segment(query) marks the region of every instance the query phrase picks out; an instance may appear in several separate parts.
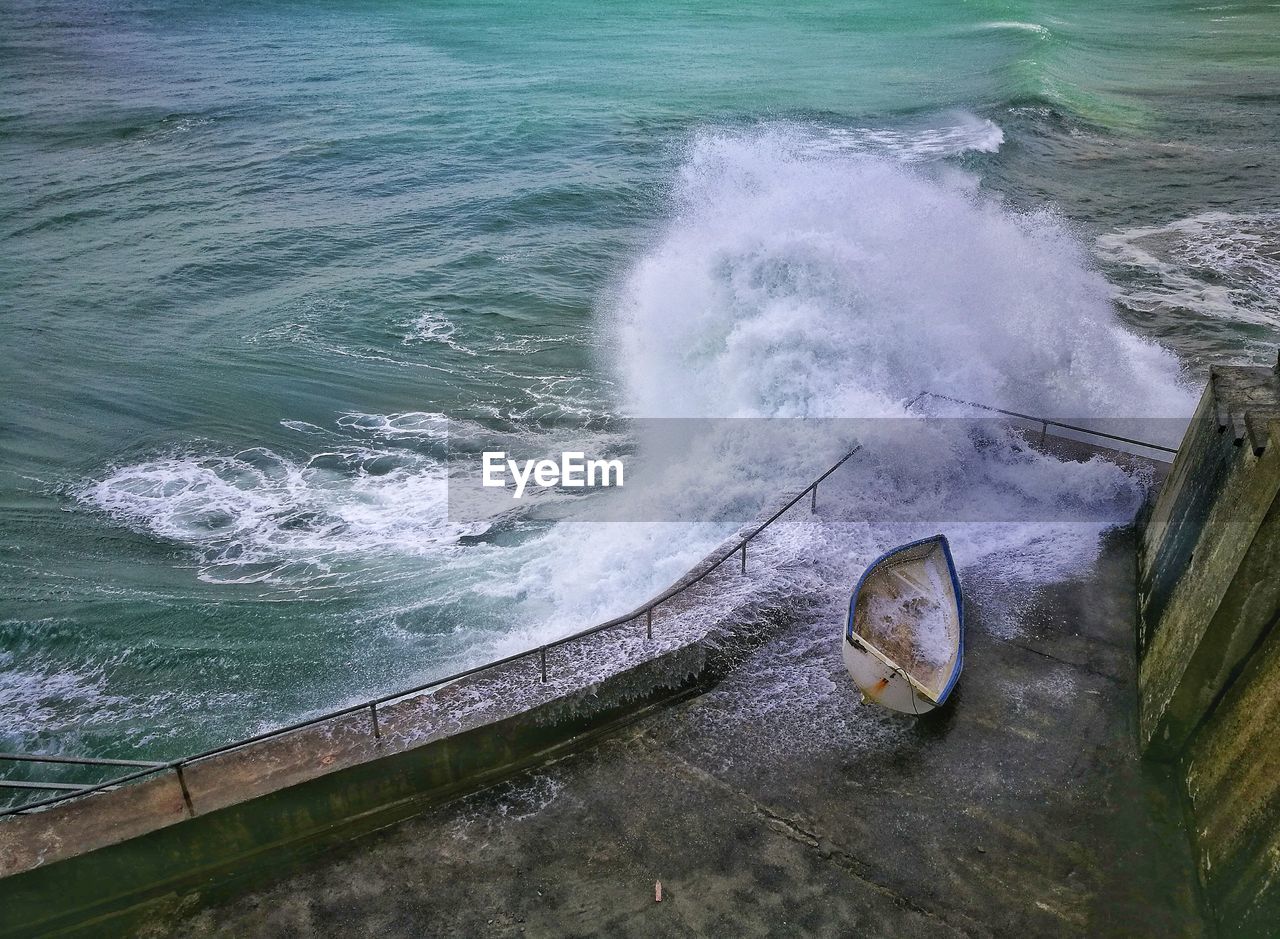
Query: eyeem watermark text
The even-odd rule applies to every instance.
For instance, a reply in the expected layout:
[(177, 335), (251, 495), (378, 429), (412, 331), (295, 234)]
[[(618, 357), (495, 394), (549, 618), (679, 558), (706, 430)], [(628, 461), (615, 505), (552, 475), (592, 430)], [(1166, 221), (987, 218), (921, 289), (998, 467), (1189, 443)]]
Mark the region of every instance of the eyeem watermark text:
[(580, 451), (567, 451), (560, 454), (560, 459), (521, 460), (507, 459), (506, 451), (485, 451), (482, 455), (483, 467), (482, 486), (487, 487), (506, 488), (508, 473), (514, 483), (513, 499), (521, 498), (530, 480), (536, 485), (542, 487), (558, 486), (575, 488), (624, 486), (624, 466), (620, 459), (587, 459), (585, 453)]

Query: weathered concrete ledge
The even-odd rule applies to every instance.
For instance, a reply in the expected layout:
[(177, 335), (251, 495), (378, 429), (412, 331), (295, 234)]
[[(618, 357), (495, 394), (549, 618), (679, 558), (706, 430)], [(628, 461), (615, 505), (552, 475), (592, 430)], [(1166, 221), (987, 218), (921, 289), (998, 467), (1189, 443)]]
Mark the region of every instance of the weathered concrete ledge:
[[(997, 936), (1045, 939), (1204, 939), (1193, 864), (1170, 767), (1140, 761), (1135, 735), (1134, 532), (1110, 531), (1097, 556), (1050, 585), (1011, 582), (998, 564), (965, 570), (967, 669), (947, 707), (919, 719), (861, 703), (838, 652), (849, 570), (840, 564), (820, 570), (807, 605), (712, 685), (562, 758), (333, 851), (222, 902), (196, 905), (158, 917), (138, 939), (286, 939), (321, 934), (363, 939), (477, 936), (511, 939), (602, 936), (618, 939), (803, 936), (962, 939)], [(842, 521), (830, 514), (825, 533), (838, 534)]]
[(1191, 807), (1201, 883), (1226, 936), (1274, 937), (1280, 927), (1280, 691), (1280, 630), (1274, 629), (1194, 739), (1181, 764)]

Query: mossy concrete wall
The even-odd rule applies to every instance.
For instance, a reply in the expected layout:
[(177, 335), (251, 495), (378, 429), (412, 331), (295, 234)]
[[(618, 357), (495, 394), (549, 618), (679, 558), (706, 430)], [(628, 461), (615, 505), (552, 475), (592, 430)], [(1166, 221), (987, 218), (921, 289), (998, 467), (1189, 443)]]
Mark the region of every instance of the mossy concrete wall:
[(1224, 931), (1230, 935), (1276, 936), (1280, 931), (1280, 641), (1280, 367), (1215, 367), (1169, 477), (1147, 521), (1139, 547), (1139, 740), (1147, 757), (1175, 762), (1183, 769), (1202, 884)]
[(1274, 629), (1193, 740), (1183, 759), (1201, 879), (1209, 900), (1229, 935), (1280, 936), (1280, 632)]

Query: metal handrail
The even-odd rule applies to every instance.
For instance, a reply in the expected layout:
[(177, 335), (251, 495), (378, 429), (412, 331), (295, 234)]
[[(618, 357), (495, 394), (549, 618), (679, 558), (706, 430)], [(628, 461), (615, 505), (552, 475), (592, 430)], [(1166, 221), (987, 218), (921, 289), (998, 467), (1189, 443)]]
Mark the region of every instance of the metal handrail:
[(929, 391), (923, 391), (906, 404), (909, 409), (923, 397), (932, 397), (1005, 415), (1041, 424), (1042, 432), (1042, 440), (1049, 426), (1053, 426), (1102, 438), (1176, 455), (1178, 449), (1149, 442), (1104, 432), (1047, 418), (1025, 414)]
[(82, 792), (88, 789), (88, 785), (77, 784), (11, 780), (0, 780), (0, 788), (20, 789), (59, 790), (65, 790), (75, 792)]
[[(67, 756), (58, 754), (6, 753), (0, 753), (0, 763), (15, 763), (48, 764), (96, 767), (147, 767), (146, 772), (158, 771), (166, 767), (165, 762), (106, 758)], [(55, 790), (68, 794), (57, 798), (66, 798), (92, 790), (111, 787), (117, 784), (116, 778), (101, 784), (27, 780), (0, 779), (0, 789), (31, 790)], [(14, 808), (19, 811), (35, 804), (28, 803)], [(13, 810), (9, 810), (1, 814), (12, 814)]]
[[(480, 673), (496, 669), (535, 655), (539, 658), (541, 682), (547, 682), (548, 651), (645, 617), (647, 638), (653, 639), (653, 610), (699, 583), (729, 559), (741, 553), (741, 573), (746, 574), (747, 544), (808, 495), (811, 512), (816, 510), (817, 491), (820, 484), (862, 449), (857, 445), (762, 523), (745, 535), (729, 550), (695, 576), (679, 582), (632, 612), (530, 649), (479, 665), (418, 685), (305, 719), (227, 744), (162, 763), (145, 763), (143, 769), (100, 783), (0, 811), (0, 817), (14, 815), (111, 788), (168, 770), (173, 770), (179, 783), (187, 811), (192, 817), (196, 814), (183, 772), (191, 764), (256, 743), (367, 710), (370, 716), (370, 730), (376, 740), (382, 737), (377, 708), (389, 702), (425, 692)], [(40, 757), (48, 762), (96, 762), (87, 758), (83, 759)], [(132, 765), (143, 761), (102, 760), (97, 762), (114, 765)], [(34, 755), (19, 755), (35, 761)]]
[(28, 754), (0, 753), (0, 761), (43, 763), (51, 763), (102, 766), (138, 766), (161, 767), (165, 765), (163, 762), (153, 761), (114, 759), (105, 758), (75, 757), (51, 754)]

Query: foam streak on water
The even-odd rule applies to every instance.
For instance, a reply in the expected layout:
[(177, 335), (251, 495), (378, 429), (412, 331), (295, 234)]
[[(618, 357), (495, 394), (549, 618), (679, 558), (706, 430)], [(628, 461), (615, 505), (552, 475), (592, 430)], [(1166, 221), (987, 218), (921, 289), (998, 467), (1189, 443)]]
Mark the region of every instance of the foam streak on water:
[(1238, 214), (1210, 212), (1158, 226), (1140, 227), (1099, 236), (1097, 250), (1100, 258), (1129, 269), (1139, 276), (1116, 288), (1117, 299), (1131, 309), (1145, 314), (1186, 312), (1228, 323), (1280, 328), (1280, 212)]

